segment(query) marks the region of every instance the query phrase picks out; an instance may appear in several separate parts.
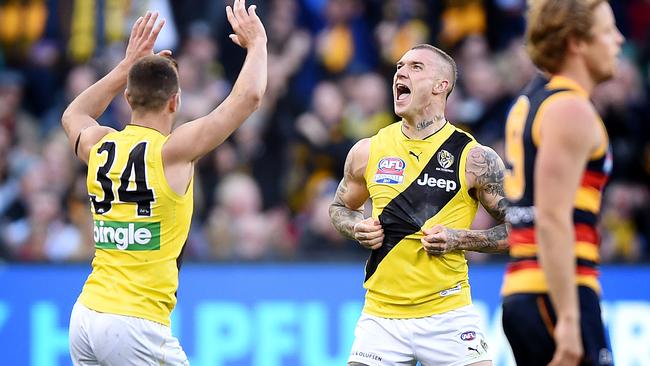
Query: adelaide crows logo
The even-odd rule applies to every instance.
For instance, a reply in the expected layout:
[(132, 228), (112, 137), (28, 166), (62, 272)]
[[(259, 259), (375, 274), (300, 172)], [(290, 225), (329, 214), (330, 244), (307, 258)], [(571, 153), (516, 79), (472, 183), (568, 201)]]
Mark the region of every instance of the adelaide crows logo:
[(437, 155), (437, 159), (439, 164), (442, 168), (447, 169), (452, 165), (454, 161), (454, 157), (452, 154), (445, 150), (440, 150)]

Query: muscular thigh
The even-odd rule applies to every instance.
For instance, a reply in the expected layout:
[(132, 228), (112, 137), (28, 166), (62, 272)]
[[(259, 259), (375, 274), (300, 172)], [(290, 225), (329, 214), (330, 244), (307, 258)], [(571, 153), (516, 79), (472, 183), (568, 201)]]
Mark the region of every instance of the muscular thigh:
[(423, 366), (449, 365), (454, 366), (479, 365), (491, 365), (487, 342), (483, 332), (478, 326), (480, 320), (478, 314), (472, 305), (441, 314), (419, 319), (413, 319), (413, 342), (415, 346), (417, 358)]
[[(553, 335), (556, 320), (556, 316), (549, 298), (547, 294), (516, 294), (505, 297), (503, 303), (503, 327), (518, 365), (544, 366), (548, 364), (552, 358), (555, 350)], [(612, 364), (612, 356), (608, 347), (601, 316), (598, 295), (589, 288), (581, 286), (579, 290), (581, 317), (581, 328), (584, 350), (584, 356), (581, 366), (607, 366)]]
[(408, 328), (406, 324), (407, 319), (389, 319), (377, 317), (363, 313), (357, 323), (355, 330), (355, 337), (348, 361), (348, 365), (363, 366), (415, 366), (416, 362), (409, 340)]
[(91, 333), (91, 338), (96, 356), (102, 365), (127, 365), (131, 364), (138, 365), (188, 365), (187, 358), (176, 338), (172, 336), (168, 327), (148, 320), (121, 315), (97, 313)]

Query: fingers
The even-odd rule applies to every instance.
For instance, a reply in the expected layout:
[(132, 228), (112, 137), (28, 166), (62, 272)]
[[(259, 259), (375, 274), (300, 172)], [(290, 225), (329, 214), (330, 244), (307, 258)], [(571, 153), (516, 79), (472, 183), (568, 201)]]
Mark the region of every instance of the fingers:
[(237, 32), (239, 28), (239, 23), (237, 19), (234, 14), (233, 9), (229, 6), (226, 7), (226, 12), (227, 18), (232, 27), (235, 32)]
[(379, 228), (381, 229), (373, 231), (367, 232), (363, 232), (359, 231), (355, 232), (355, 239), (359, 241), (371, 241), (384, 236), (383, 229)]
[(157, 53), (158, 56), (168, 57), (171, 57), (172, 53), (172, 51), (170, 50), (163, 50)]
[(230, 34), (229, 37), (234, 43), (241, 47), (243, 46), (239, 40), (238, 36), (235, 34)]
[(154, 12), (147, 21), (145, 27), (144, 26), (144, 31), (142, 35), (143, 37), (144, 38), (148, 40), (150, 36), (159, 14), (156, 12)]
[(382, 227), (378, 219), (374, 218), (368, 218), (356, 224), (354, 228), (354, 235), (355, 239), (363, 246), (370, 249), (375, 249), (380, 248), (382, 244), (384, 239), (384, 232)]
[(369, 249), (373, 249), (373, 250), (378, 248), (382, 245), (384, 240), (384, 236), (383, 233), (377, 237), (373, 239), (365, 240), (358, 240), (360, 244), (364, 247)]
[(143, 17), (139, 17), (136, 21), (132, 27), (131, 33), (129, 39), (129, 43), (131, 43), (135, 37), (136, 37), (140, 30), (140, 26), (143, 20)]
[(430, 255), (441, 255), (446, 253), (449, 251), (449, 247), (446, 242), (442, 241), (438, 242), (428, 241), (431, 239), (427, 237), (422, 237), (421, 242), (424, 250)]
[(245, 1), (243, 0), (235, 0), (234, 4), (234, 8), (235, 14), (238, 18), (238, 20), (243, 20), (249, 15), (246, 11), (245, 5)]
[(156, 40), (165, 23), (165, 19), (162, 19), (156, 26), (148, 37), (147, 40), (147, 44), (148, 42), (152, 48)]
[(147, 25), (152, 15), (152, 13), (148, 11), (147, 11), (142, 21), (139, 25), (137, 35), (136, 33), (136, 38), (141, 38), (145, 31)]

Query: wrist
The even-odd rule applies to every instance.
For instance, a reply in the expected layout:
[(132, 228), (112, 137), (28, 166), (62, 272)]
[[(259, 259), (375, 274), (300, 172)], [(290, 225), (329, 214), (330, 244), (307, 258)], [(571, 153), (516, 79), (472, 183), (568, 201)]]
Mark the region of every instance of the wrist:
[(259, 40), (252, 41), (249, 46), (248, 48), (248, 52), (249, 51), (266, 50), (267, 44), (267, 43), (266, 39), (257, 39)]
[(126, 59), (124, 59), (118, 63), (114, 68), (113, 71), (127, 75), (131, 67), (133, 66), (134, 62), (131, 61)]
[(462, 235), (461, 232), (466, 230), (451, 229), (447, 228), (447, 243), (451, 246), (452, 250), (468, 250), (468, 244), (466, 240), (466, 235)]
[(558, 322), (561, 321), (565, 323), (571, 323), (578, 324), (580, 321), (580, 316), (579, 312), (576, 312), (573, 311), (569, 312), (564, 312), (557, 315)]

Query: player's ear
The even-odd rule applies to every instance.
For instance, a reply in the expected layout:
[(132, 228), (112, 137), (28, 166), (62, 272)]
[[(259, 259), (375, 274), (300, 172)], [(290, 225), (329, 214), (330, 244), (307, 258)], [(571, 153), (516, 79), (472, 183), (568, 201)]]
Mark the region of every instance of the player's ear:
[(172, 96), (170, 98), (168, 102), (168, 108), (169, 112), (173, 113), (177, 112), (180, 108), (181, 104), (181, 97), (180, 88), (179, 91)]
[(130, 106), (129, 100), (129, 96), (130, 94), (128, 89), (125, 89), (124, 93), (123, 94), (124, 98), (129, 106)]
[(567, 50), (568, 52), (576, 54), (576, 53), (580, 53), (581, 49), (586, 45), (585, 41), (572, 36), (569, 36), (567, 40)]
[(449, 81), (445, 80), (439, 80), (441, 81), (436, 82), (433, 87), (433, 94), (439, 94), (446, 93), (449, 87)]

